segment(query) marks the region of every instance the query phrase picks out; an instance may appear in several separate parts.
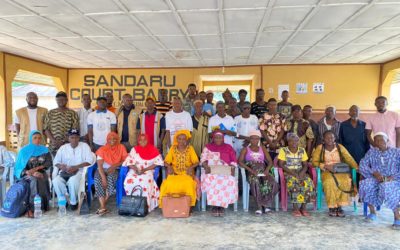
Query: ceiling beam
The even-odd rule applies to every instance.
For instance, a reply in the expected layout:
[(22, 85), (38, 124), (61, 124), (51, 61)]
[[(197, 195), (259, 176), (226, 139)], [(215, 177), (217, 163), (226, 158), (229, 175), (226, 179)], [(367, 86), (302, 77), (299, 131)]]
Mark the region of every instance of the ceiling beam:
[(219, 31), (221, 46), (223, 55), (222, 62), (222, 66), (225, 66), (227, 63), (227, 58), (226, 43), (224, 34), (225, 32), (225, 22), (224, 17), (223, 0), (218, 0), (217, 4), (218, 8), (218, 19)]

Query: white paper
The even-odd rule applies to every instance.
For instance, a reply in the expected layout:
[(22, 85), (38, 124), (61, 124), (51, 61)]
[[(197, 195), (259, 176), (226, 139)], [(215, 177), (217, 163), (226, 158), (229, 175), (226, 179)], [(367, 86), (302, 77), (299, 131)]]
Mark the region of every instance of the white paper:
[(321, 94), (319, 93), (324, 93), (324, 83), (320, 82), (315, 82), (317, 83), (313, 83), (313, 92), (316, 93)]
[(296, 93), (299, 94), (307, 94), (308, 92), (308, 83), (297, 83), (296, 86)]
[(288, 84), (279, 84), (278, 87), (278, 99), (281, 100), (282, 100), (281, 96), (283, 91), (289, 91), (290, 87), (290, 85)]

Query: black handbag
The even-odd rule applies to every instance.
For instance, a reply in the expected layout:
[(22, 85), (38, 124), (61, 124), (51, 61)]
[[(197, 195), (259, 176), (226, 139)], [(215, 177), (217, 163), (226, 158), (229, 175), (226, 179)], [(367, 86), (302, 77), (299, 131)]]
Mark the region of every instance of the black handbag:
[[(118, 214), (124, 216), (144, 217), (148, 214), (148, 210), (147, 197), (143, 197), (143, 190), (141, 186), (138, 185), (132, 188), (131, 194), (126, 196), (122, 197), (121, 203), (118, 210)], [(134, 196), (133, 194), (136, 190), (140, 190), (140, 195), (138, 196)]]
[(350, 173), (351, 171), (351, 170), (350, 166), (346, 163), (335, 163), (333, 167), (333, 171), (331, 172), (336, 173)]

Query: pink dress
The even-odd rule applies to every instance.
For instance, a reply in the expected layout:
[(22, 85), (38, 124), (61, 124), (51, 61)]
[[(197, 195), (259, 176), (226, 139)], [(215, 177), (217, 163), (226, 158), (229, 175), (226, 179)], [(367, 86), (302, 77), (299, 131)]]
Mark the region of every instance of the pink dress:
[[(231, 176), (223, 176), (211, 174), (201, 174), (201, 186), (202, 192), (206, 192), (207, 198), (207, 205), (227, 208), (231, 204), (235, 203), (238, 198), (238, 188), (236, 182), (235, 177)], [(204, 148), (201, 157), (201, 164), (207, 160), (210, 167), (218, 165), (228, 165), (232, 166), (237, 167), (237, 162), (232, 162), (228, 164), (220, 160), (220, 152), (211, 152), (208, 148)]]
[[(158, 207), (159, 191), (157, 184), (154, 180), (154, 170), (148, 171), (141, 175), (136, 174), (132, 168), (128, 172), (124, 182), (124, 189), (127, 195), (130, 195), (133, 188), (138, 185), (142, 187), (143, 191), (143, 196), (146, 196), (149, 209), (149, 212), (153, 210)], [(146, 168), (154, 164), (157, 166), (163, 166), (164, 164), (161, 155), (159, 155), (153, 159), (149, 160), (145, 160), (141, 158), (139, 154), (135, 150), (133, 147), (131, 151), (122, 166), (128, 166), (133, 165), (141, 169)], [(139, 195), (141, 191), (135, 191), (134, 194)]]

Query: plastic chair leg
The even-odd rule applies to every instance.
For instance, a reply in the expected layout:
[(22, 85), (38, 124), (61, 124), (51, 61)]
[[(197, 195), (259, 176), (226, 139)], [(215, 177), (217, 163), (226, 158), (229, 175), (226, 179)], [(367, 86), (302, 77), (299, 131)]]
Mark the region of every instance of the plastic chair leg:
[(249, 208), (249, 190), (246, 175), (245, 169), (243, 168), (241, 168), (240, 171), (241, 171), (242, 181), (242, 185), (243, 189), (242, 192), (243, 210), (246, 212), (248, 212)]
[(286, 212), (288, 209), (288, 196), (287, 192), (286, 181), (283, 171), (283, 169), (279, 168), (278, 168), (281, 187), (280, 191), (281, 195), (281, 204), (282, 210)]
[[(238, 188), (238, 182), (239, 170), (237, 166), (235, 169), (235, 179), (236, 185)], [(237, 200), (234, 204), (234, 212), (237, 212), (238, 210), (238, 202)]]
[(369, 203), (365, 202), (363, 204), (363, 213), (364, 217), (366, 217), (368, 213), (368, 204)]
[[(274, 167), (273, 172), (274, 170), (274, 176), (276, 183), (279, 183), (279, 175), (278, 168)], [(279, 194), (280, 193), (276, 194), (275, 199), (275, 210), (278, 211), (279, 211)]]
[(321, 175), (321, 171), (318, 167), (317, 169), (317, 208), (319, 211), (322, 207), (322, 186)]

